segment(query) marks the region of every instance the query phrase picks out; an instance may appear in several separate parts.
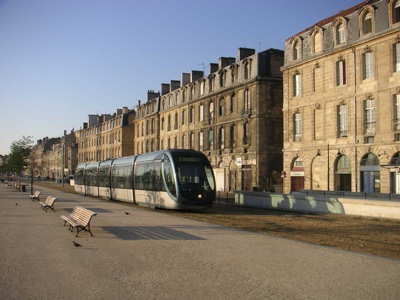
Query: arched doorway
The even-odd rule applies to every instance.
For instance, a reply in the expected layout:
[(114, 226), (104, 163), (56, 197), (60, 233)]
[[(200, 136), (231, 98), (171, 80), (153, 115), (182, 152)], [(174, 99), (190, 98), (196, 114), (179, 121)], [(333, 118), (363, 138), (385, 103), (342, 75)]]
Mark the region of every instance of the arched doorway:
[(372, 193), (372, 192), (376, 193), (380, 193), (380, 165), (378, 157), (372, 153), (367, 153), (362, 157), (360, 164), (360, 168), (361, 190), (363, 192)]
[(350, 159), (345, 155), (340, 155), (336, 162), (335, 167), (335, 186), (336, 190), (341, 191), (351, 191), (351, 168)]
[(301, 158), (297, 157), (293, 162), (290, 174), (291, 188), (291, 192), (295, 191), (299, 191), (303, 189), (304, 189), (304, 166), (303, 161)]
[(325, 159), (320, 155), (317, 155), (314, 159), (312, 164), (311, 175), (311, 184), (310, 188), (313, 190), (326, 190), (328, 189), (327, 184), (328, 180), (327, 175), (327, 163)]
[(396, 194), (400, 194), (400, 152), (398, 152), (391, 158), (390, 163), (390, 192)]

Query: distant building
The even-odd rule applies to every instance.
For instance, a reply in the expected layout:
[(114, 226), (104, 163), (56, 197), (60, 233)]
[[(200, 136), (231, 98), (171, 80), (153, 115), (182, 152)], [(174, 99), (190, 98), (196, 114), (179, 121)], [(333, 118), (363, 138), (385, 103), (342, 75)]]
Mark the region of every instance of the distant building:
[(78, 163), (85, 162), (101, 161), (104, 160), (131, 155), (133, 154), (133, 125), (134, 111), (125, 107), (125, 108), (117, 110), (117, 112), (113, 115), (89, 115), (89, 123), (84, 123), (83, 129), (76, 131), (75, 132), (77, 147)]
[(317, 190), (389, 193), (400, 193), (400, 15), (400, 0), (377, 0), (362, 2), (323, 20), (293, 36), (285, 41), (285, 62), (282, 68), (283, 74), (284, 162), (283, 171), (287, 174), (283, 184), (285, 192), (307, 189)]
[(147, 102), (138, 104), (135, 109), (135, 154), (171, 148), (185, 148), (199, 150), (206, 154), (214, 168), (218, 191), (249, 190), (256, 189), (277, 191), (281, 189), (280, 172), (282, 168), (282, 76), (280, 68), (283, 64), (283, 50), (270, 49), (256, 54), (254, 49), (239, 48), (237, 59), (233, 57), (221, 57), (218, 62), (210, 64), (209, 75), (205, 77), (203, 71), (194, 71), (183, 73), (180, 80), (174, 80), (161, 85), (161, 92), (148, 91)]

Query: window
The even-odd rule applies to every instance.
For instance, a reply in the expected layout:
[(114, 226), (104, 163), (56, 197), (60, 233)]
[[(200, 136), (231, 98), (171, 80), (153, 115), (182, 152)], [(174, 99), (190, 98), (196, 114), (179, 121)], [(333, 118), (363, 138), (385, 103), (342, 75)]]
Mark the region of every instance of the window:
[(243, 125), (243, 139), (242, 141), (243, 145), (249, 145), (250, 143), (250, 136), (249, 131), (250, 127), (248, 123), (246, 121)]
[(171, 117), (172, 116), (168, 115), (167, 120), (167, 131), (170, 131), (171, 129)]
[(399, 72), (400, 70), (400, 43), (397, 43), (393, 45), (393, 50), (394, 72)]
[(363, 77), (364, 81), (366, 79), (373, 78), (374, 76), (374, 61), (373, 52), (365, 52), (363, 55)]
[(199, 138), (199, 150), (202, 151), (204, 150), (204, 135), (203, 131), (200, 131)]
[(341, 23), (337, 26), (336, 33), (336, 39), (337, 45), (341, 45), (345, 43), (345, 25), (342, 23)]
[(194, 106), (190, 107), (189, 120), (190, 123), (193, 123), (194, 121), (194, 107), (192, 107)]
[(219, 101), (219, 106), (218, 113), (220, 117), (223, 116), (224, 116), (224, 100), (222, 97)]
[(214, 135), (212, 127), (209, 131), (209, 136), (208, 140), (209, 144), (209, 150), (213, 150), (214, 148)]
[(182, 140), (182, 144), (181, 144), (183, 149), (187, 148), (186, 147), (186, 138), (185, 133), (183, 136), (182, 134), (181, 142)]
[(249, 90), (245, 90), (244, 93), (244, 114), (249, 115), (250, 113), (250, 92)]
[(365, 131), (365, 134), (375, 134), (375, 127), (376, 123), (375, 118), (375, 100), (373, 99), (368, 99), (370, 100), (365, 100), (364, 105), (364, 119), (365, 123), (364, 127)]
[(190, 149), (194, 149), (194, 134), (192, 131), (190, 134)]
[(199, 120), (200, 122), (204, 120), (204, 108), (203, 104), (200, 104), (199, 111)]
[(229, 148), (234, 148), (235, 143), (234, 145), (235, 140), (234, 135), (235, 129), (235, 125), (231, 125), (233, 126), (230, 126), (229, 133)]
[(225, 73), (226, 72), (222, 71), (219, 76), (219, 82), (220, 80), (219, 84), (220, 82), (220, 87), (224, 87), (225, 83)]
[(218, 141), (219, 147), (220, 149), (224, 149), (224, 129), (225, 128), (221, 127), (219, 129), (218, 137)]
[(341, 104), (343, 105), (339, 105), (337, 111), (337, 121), (338, 137), (347, 137), (348, 126), (347, 121), (347, 105), (345, 104)]
[(204, 95), (205, 87), (205, 82), (203, 79), (200, 83), (200, 94), (201, 96)]
[(191, 91), (190, 98), (191, 96), (190, 100), (196, 99), (195, 98), (195, 86), (193, 86), (195, 85), (191, 86)]
[(301, 94), (301, 76), (300, 74), (297, 74), (293, 75), (293, 95), (294, 97), (302, 95)]
[(186, 99), (186, 89), (185, 87), (182, 91), (182, 103), (185, 103)]
[(230, 113), (234, 113), (235, 103), (235, 95), (231, 95), (230, 98)]
[(209, 77), (209, 90), (210, 92), (214, 91), (214, 77), (213, 75)]
[(210, 122), (213, 123), (214, 121), (214, 103), (212, 102), (210, 102), (209, 110), (210, 118)]
[(362, 30), (361, 35), (365, 35), (373, 32), (373, 13), (371, 9), (366, 8), (364, 13), (362, 14), (361, 15), (361, 26), (360, 26)]
[(345, 62), (344, 60), (340, 60), (336, 62), (336, 85), (338, 86), (342, 86), (346, 84), (346, 71)]
[(178, 125), (178, 112), (175, 113), (175, 114), (174, 129), (177, 130), (179, 126)]
[(396, 0), (398, 1), (394, 1), (393, 12), (393, 24), (400, 22), (400, 0)]
[(294, 126), (293, 130), (294, 136), (294, 141), (299, 142), (301, 141), (302, 128), (301, 125), (301, 117), (302, 119), (301, 113), (295, 113), (294, 116)]
[(320, 53), (322, 50), (322, 35), (320, 30), (317, 30), (314, 35), (313, 38), (313, 49), (314, 53)]
[(395, 112), (394, 121), (394, 131), (400, 131), (400, 94), (396, 94), (398, 95), (394, 95), (394, 114)]
[(297, 40), (295, 40), (293, 44), (293, 60), (299, 60), (300, 58), (300, 42)]
[(244, 68), (244, 78), (245, 80), (250, 78), (251, 71), (250, 68), (250, 63), (249, 61), (245, 63)]
[(184, 109), (182, 112), (181, 121), (183, 126), (185, 124), (186, 112)]

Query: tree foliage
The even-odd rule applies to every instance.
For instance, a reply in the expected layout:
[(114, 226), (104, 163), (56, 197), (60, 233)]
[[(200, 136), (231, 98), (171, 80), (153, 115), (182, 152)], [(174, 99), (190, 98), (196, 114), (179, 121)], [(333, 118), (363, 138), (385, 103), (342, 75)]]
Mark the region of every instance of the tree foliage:
[(8, 160), (6, 164), (6, 170), (9, 172), (14, 172), (20, 175), (30, 164), (29, 159), (31, 151), (33, 141), (31, 136), (26, 137), (23, 135), (22, 139), (13, 142), (10, 148), (10, 154)]

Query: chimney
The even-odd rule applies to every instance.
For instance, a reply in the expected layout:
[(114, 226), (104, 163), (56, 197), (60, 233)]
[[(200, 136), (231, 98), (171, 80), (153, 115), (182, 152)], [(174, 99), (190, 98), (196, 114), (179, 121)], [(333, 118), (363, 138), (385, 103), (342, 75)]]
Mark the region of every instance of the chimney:
[(83, 129), (87, 129), (88, 128), (88, 124), (89, 123), (85, 122), (83, 124)]
[(191, 73), (190, 83), (191, 82), (195, 82), (200, 79), (204, 77), (204, 72), (202, 71), (196, 71), (192, 70)]
[(246, 48), (239, 48), (238, 51), (238, 61), (240, 61), (250, 56), (255, 54), (255, 50), (254, 49)]
[[(154, 99), (155, 98), (156, 98), (160, 96), (160, 92), (158, 92), (160, 91), (156, 92), (153, 90), (148, 90), (147, 93), (147, 102)], [(139, 104), (140, 106), (140, 101)]]
[(122, 114), (122, 109), (117, 109), (116, 115), (118, 116)]
[(182, 73), (181, 76), (181, 85), (182, 87), (190, 83), (190, 74), (188, 73)]
[(128, 107), (123, 107), (122, 112), (124, 114), (129, 112), (129, 111)]
[(175, 90), (180, 88), (180, 81), (176, 80), (171, 80), (170, 85), (170, 92), (174, 91)]
[(222, 69), (234, 63), (235, 63), (235, 58), (231, 57), (220, 57), (218, 62), (219, 68), (220, 69)]
[(161, 86), (161, 95), (164, 95), (169, 93), (170, 89), (170, 85), (165, 83), (162, 83)]
[(214, 63), (210, 63), (209, 66), (209, 72), (210, 74), (214, 73), (218, 71), (218, 64)]

